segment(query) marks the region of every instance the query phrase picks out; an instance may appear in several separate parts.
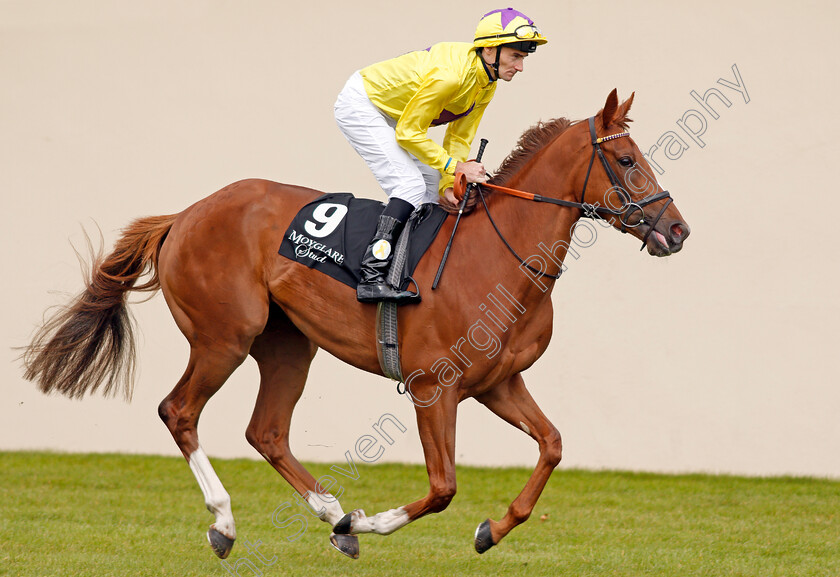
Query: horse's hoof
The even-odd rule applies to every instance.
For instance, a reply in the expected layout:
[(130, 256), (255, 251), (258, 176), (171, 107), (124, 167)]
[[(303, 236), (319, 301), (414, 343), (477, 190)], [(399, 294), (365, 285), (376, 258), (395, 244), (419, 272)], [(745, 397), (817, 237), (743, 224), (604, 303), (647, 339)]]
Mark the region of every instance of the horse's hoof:
[(492, 538), (490, 527), (489, 519), (487, 519), (477, 527), (475, 534), (475, 549), (480, 555), (495, 545)]
[(339, 520), (333, 528), (333, 533), (341, 535), (349, 535), (351, 530), (352, 513), (348, 513)]
[(213, 551), (219, 558), (223, 559), (227, 558), (232, 549), (234, 543), (234, 539), (230, 539), (216, 530), (214, 526), (211, 526), (207, 533), (208, 540)]
[(337, 534), (333, 533), (330, 537), (330, 542), (334, 548), (343, 554), (353, 559), (359, 559), (359, 542), (357, 537), (345, 534)]

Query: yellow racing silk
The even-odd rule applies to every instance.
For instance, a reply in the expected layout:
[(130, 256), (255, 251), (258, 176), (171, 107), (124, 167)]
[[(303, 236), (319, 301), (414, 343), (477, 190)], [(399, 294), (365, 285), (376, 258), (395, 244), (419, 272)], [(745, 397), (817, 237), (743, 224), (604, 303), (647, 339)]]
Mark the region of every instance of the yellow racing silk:
[[(487, 105), (495, 93), (496, 82), (491, 81), (482, 61), (471, 43), (447, 43), (437, 43), (428, 49), (413, 52), (369, 66), (361, 70), (367, 95), (375, 106), (397, 121), (396, 136), (398, 144), (425, 164), (441, 172), (440, 194), (453, 184), (453, 176), (456, 163), (466, 161), (479, 124)], [(427, 132), (431, 125), (448, 124), (442, 147), (428, 137)]]

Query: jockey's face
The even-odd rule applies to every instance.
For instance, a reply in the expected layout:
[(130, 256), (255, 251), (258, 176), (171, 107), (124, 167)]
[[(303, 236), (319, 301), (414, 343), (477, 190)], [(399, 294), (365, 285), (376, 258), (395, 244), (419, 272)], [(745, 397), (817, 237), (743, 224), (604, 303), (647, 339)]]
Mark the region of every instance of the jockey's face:
[(496, 57), (496, 50), (501, 49), (501, 53), (499, 63), (499, 70), (498, 79), (510, 82), (516, 74), (523, 71), (524, 64), (524, 60), (528, 55), (528, 53), (503, 46), (503, 47), (484, 48), (482, 55), (489, 68), (492, 70), (492, 65), (495, 61)]

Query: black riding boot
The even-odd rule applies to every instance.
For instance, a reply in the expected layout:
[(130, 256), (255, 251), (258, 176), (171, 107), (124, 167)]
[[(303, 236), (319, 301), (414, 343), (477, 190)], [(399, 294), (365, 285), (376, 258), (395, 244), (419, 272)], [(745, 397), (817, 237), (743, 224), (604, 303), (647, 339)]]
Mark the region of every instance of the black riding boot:
[(408, 291), (401, 291), (390, 286), (386, 281), (393, 254), (393, 241), (399, 234), (403, 226), (403, 222), (387, 214), (381, 214), (379, 218), (376, 232), (361, 261), (361, 275), (360, 282), (357, 288), (357, 301), (362, 302), (377, 302), (385, 300), (401, 303), (416, 302), (420, 300), (419, 294)]

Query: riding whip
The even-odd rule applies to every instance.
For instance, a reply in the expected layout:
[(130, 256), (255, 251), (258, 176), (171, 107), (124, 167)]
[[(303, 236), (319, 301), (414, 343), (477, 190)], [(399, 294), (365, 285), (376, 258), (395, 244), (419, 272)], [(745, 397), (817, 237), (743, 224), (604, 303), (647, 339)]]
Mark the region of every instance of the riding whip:
[[(464, 194), (453, 228), (432, 286), (432, 290), (436, 289), (438, 285), (454, 239), (455, 233), (471, 193), (474, 184), (470, 184), (465, 187)], [(476, 158), (476, 162), (481, 162), (484, 150), (489, 140), (481, 138)], [(463, 173), (455, 177), (459, 176), (465, 180)]]

